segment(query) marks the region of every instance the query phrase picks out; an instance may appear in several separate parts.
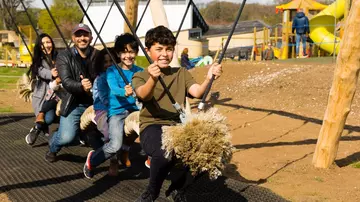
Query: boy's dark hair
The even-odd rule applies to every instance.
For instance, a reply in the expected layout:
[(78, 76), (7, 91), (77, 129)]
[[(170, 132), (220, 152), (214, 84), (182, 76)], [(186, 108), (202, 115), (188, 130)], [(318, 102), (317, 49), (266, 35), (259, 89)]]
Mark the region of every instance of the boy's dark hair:
[(152, 48), (150, 47), (156, 43), (158, 43), (164, 45), (170, 45), (175, 46), (176, 44), (176, 39), (171, 31), (167, 28), (161, 25), (147, 31), (145, 38), (145, 45), (148, 49)]
[[(109, 55), (108, 54), (105, 48), (103, 49), (97, 53), (94, 63), (94, 72), (96, 76), (101, 74), (101, 73), (105, 71), (104, 66), (105, 55)], [(119, 60), (115, 53), (113, 48), (108, 48), (108, 49), (118, 64)]]
[(132, 34), (128, 33), (125, 33), (119, 36), (115, 39), (115, 43), (114, 48), (117, 53), (122, 52), (126, 52), (127, 50), (127, 45), (130, 45), (131, 49), (132, 48), (137, 54), (139, 50), (139, 46), (135, 38)]

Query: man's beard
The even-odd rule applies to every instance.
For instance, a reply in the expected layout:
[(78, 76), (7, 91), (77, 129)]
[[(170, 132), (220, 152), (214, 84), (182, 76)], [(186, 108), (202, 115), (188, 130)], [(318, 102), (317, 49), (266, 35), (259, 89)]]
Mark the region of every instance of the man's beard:
[(82, 48), (78, 46), (76, 46), (79, 50), (85, 53), (89, 46), (88, 44), (87, 46)]
[(85, 47), (81, 47), (77, 44), (76, 43), (76, 47), (81, 51), (85, 53), (85, 52), (88, 48), (90, 45), (90, 43), (86, 42), (87, 43), (88, 43)]

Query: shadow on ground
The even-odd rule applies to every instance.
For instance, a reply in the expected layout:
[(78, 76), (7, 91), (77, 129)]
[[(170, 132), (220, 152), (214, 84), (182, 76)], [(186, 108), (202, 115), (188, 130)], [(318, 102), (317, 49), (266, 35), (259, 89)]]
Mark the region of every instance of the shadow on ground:
[[(6, 124), (0, 124), (0, 135), (2, 139), (0, 143), (0, 153), (2, 153), (0, 160), (1, 169), (0, 176), (0, 193), (6, 193), (11, 201), (130, 201), (134, 201), (145, 189), (148, 183), (149, 169), (145, 167), (144, 163), (146, 156), (140, 155), (141, 151), (139, 144), (135, 144), (132, 148), (130, 158), (132, 162), (132, 168), (126, 168), (120, 167), (119, 176), (115, 177), (111, 177), (107, 176), (108, 162), (95, 170), (96, 174), (92, 180), (84, 178), (82, 171), (84, 161), (88, 152), (92, 148), (77, 146), (71, 146), (63, 148), (59, 154), (59, 160), (54, 163), (47, 163), (44, 159), (45, 152), (47, 151), (47, 137), (43, 136), (39, 137), (36, 144), (37, 146), (32, 147), (25, 144), (24, 138), (33, 122), (33, 116), (16, 116), (7, 115), (6, 117), (0, 116), (0, 121), (6, 120)], [(285, 201), (284, 199), (267, 189), (256, 185), (261, 183), (247, 180), (243, 178), (238, 173), (238, 177), (231, 178), (227, 177), (220, 177), (216, 180), (210, 181), (207, 175), (203, 175), (190, 185), (186, 191), (186, 198), (191, 201)], [(169, 185), (169, 181), (165, 181), (160, 197), (157, 201), (168, 201), (163, 193)]]

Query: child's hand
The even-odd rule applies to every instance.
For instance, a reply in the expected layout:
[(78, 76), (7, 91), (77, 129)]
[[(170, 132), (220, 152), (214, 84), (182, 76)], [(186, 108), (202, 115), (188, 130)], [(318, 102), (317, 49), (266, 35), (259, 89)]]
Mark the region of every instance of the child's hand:
[(209, 81), (212, 77), (212, 75), (215, 75), (215, 79), (217, 79), (222, 73), (222, 65), (217, 63), (213, 63), (215, 64), (212, 64), (209, 70), (207, 75), (207, 79), (209, 79)]
[(132, 86), (128, 84), (128, 85), (125, 86), (125, 95), (126, 97), (132, 95), (133, 94), (133, 90)]
[(149, 65), (147, 69), (148, 69), (148, 72), (153, 79), (155, 80), (159, 79), (158, 78), (161, 74), (160, 68), (158, 66), (156, 60), (153, 64)]

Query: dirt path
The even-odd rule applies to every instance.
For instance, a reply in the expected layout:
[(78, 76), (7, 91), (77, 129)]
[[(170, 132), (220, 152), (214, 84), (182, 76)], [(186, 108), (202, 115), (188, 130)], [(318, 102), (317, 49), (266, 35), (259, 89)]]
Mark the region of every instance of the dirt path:
[(17, 90), (11, 89), (0, 89), (0, 113), (31, 113), (33, 112), (32, 107), (30, 102), (24, 102), (24, 100), (20, 98), (18, 94), (17, 95)]
[[(240, 180), (246, 180), (271, 189), (275, 192), (292, 201), (360, 201), (360, 170), (353, 165), (360, 159), (359, 94), (355, 96), (351, 112), (347, 122), (347, 128), (344, 132), (340, 145), (335, 166), (326, 170), (314, 168), (311, 163), (327, 102), (327, 97), (332, 81), (334, 64), (330, 61), (306, 63), (298, 66), (299, 60), (294, 63), (264, 63), (234, 62), (225, 64), (223, 77), (216, 81), (212, 90), (214, 96), (213, 103), (227, 116), (233, 137), (233, 144), (236, 150), (233, 156), (232, 164), (228, 166), (226, 174)], [(205, 71), (204, 69), (199, 69), (194, 72), (195, 77), (200, 80)]]
[(2, 193), (1, 195), (0, 193), (0, 202), (9, 202), (10, 201), (7, 196), (7, 195)]

